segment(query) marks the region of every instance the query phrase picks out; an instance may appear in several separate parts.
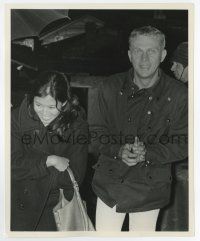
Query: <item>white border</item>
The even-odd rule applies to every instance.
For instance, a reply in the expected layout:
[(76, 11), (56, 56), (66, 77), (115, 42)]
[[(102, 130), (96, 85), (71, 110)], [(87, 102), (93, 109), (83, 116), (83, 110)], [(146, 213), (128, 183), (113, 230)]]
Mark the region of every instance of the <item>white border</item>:
[[(194, 34), (195, 32), (195, 73), (194, 71), (195, 76), (195, 80), (197, 79), (198, 74), (197, 70), (199, 67), (197, 61), (197, 51), (199, 54), (199, 48), (197, 42), (199, 38), (199, 34), (197, 34), (197, 30), (198, 28), (196, 24)], [(195, 3), (195, 23), (198, 23), (199, 17), (199, 10), (197, 6), (199, 7), (199, 2), (197, 5), (196, 1), (176, 1), (176, 3)], [(199, 216), (196, 216), (195, 230), (196, 234), (196, 238), (199, 237)], [(137, 1), (138, 2), (143, 2), (148, 3), (152, 2), (161, 3), (155, 6), (154, 3), (150, 9), (156, 9), (156, 6), (159, 6), (159, 8), (164, 1)], [(198, 181), (199, 174), (198, 170), (200, 170), (199, 167), (199, 163), (195, 161), (195, 168), (194, 168), (196, 176), (195, 180)], [(194, 154), (195, 158), (196, 161), (199, 156), (199, 152), (198, 143), (197, 141), (194, 146), (195, 150)], [(198, 107), (197, 103), (200, 103), (200, 101), (198, 95), (195, 95), (195, 100), (194, 98), (195, 103), (194, 105), (195, 111), (198, 111)], [(1, 136), (6, 136), (4, 126), (2, 126), (3, 122), (3, 119), (1, 114), (1, 128), (0, 131)], [(166, 236), (161, 239), (163, 239), (170, 238), (170, 240), (175, 240), (175, 237), (169, 237), (170, 233), (161, 232), (161, 236), (162, 235)], [(5, 79), (5, 75), (2, 74), (5, 69), (6, 66), (3, 65), (3, 60), (1, 60), (1, 67), (3, 67), (1, 73), (1, 80)], [(123, 4), (118, 6), (120, 9), (123, 8), (125, 1), (112, 1), (108, 1), (106, 2), (113, 3), (117, 3), (121, 2)], [(0, 94), (2, 99), (1, 104), (6, 99), (2, 98), (4, 97), (4, 87), (2, 87), (0, 91), (2, 92)], [(197, 127), (199, 122), (195, 119), (195, 132), (199, 132)], [(199, 84), (195, 82), (195, 93), (198, 94), (198, 90)], [(199, 188), (195, 188), (195, 197), (199, 199), (199, 193), (197, 192)], [(6, 111), (8, 115), (9, 110), (8, 106), (9, 108), (9, 100), (7, 99)], [(1, 168), (2, 176), (1, 174), (2, 181), (3, 181), (5, 176), (4, 174), (4, 170), (5, 169)], [(13, 3), (20, 2), (16, 0), (17, 1), (3, 1), (6, 3)], [(75, 1), (67, 1), (69, 2), (73, 2), (73, 3), (77, 2), (80, 3), (85, 2), (87, 1), (79, 1), (73, 0)], [(42, 1), (42, 3), (52, 3), (50, 2), (55, 3), (55, 1)], [(117, 233), (117, 236), (125, 236), (124, 233)], [(199, 212), (198, 206), (196, 205), (195, 213)], [(3, 107), (5, 106), (4, 104), (0, 106), (1, 113), (2, 113)], [(0, 193), (2, 193), (5, 188), (3, 183), (1, 188), (2, 192)], [(22, 3), (32, 2), (27, 0), (25, 1), (20, 1), (21, 4)], [(58, 8), (58, 4), (55, 5), (50, 8)], [(3, 48), (1, 43), (1, 48), (0, 50), (5, 50), (5, 46), (3, 46)], [(193, 145), (190, 145), (190, 151), (194, 150), (193, 149)], [(154, 238), (144, 238), (150, 240), (155, 240), (155, 236)], [(34, 3), (41, 3), (41, 1), (35, 0)], [(3, 197), (1, 194), (1, 204), (3, 203)], [(38, 236), (36, 232), (33, 233), (34, 237)], [(193, 129), (194, 128), (190, 126), (190, 134)], [(190, 239), (195, 239), (195, 237), (186, 237)], [(190, 63), (192, 63), (193, 59), (192, 60), (190, 55)], [(1, 160), (4, 160), (3, 155), (1, 155)], [(172, 3), (175, 1), (169, 1), (166, 3)], [(1, 18), (2, 16), (2, 8), (2, 4), (1, 7)], [(4, 219), (1, 226), (2, 228), (4, 224)], [(77, 240), (80, 238), (73, 238), (73, 240)], [(105, 2), (103, 1), (95, 1), (95, 3), (98, 2)], [(135, 3), (136, 1), (126, 1), (127, 2), (133, 2)], [(181, 8), (183, 8), (184, 4), (181, 4)], [(83, 235), (81, 235), (81, 240), (83, 240)], [(66, 3), (66, 1), (60, 1), (58, 2), (62, 2)], [(190, 99), (190, 104), (192, 104), (191, 101), (193, 99)], [(1, 154), (5, 149), (3, 148), (2, 152), (0, 152)], [(58, 234), (56, 231), (56, 236), (57, 238)], [(93, 8), (98, 8), (97, 5)], [(196, 204), (199, 203), (196, 199)], [(145, 8), (147, 8), (147, 6), (145, 3)], [(190, 191), (193, 192), (193, 189), (192, 191), (190, 187)], [(80, 5), (78, 5), (78, 8), (80, 8)], [(2, 142), (1, 143), (1, 148), (3, 143)], [(89, 236), (91, 236), (91, 233), (89, 233)], [(141, 236), (141, 233), (137, 235)], [(52, 238), (55, 235), (51, 235)], [(87, 238), (88, 241), (91, 238)], [(1, 86), (2, 84), (3, 81), (1, 81)], [(1, 137), (1, 141), (4, 139), (2, 138)], [(4, 234), (4, 239), (5, 237), (5, 232)], [(142, 233), (143, 236), (145, 234), (143, 233)], [(91, 239), (94, 240), (94, 237)], [(87, 3), (90, 2), (88, 0)], [(8, 92), (6, 95), (8, 96)], [(191, 139), (190, 142), (192, 144)], [(2, 231), (4, 232), (4, 228)], [(85, 235), (87, 236), (86, 232), (85, 234)], [(98, 234), (98, 236), (102, 236), (100, 235)], [(184, 239), (186, 238), (182, 238), (180, 239)], [(133, 237), (132, 233), (131, 236)], [(0, 35), (3, 36), (3, 34)], [(195, 187), (197, 187), (196, 184)], [(175, 234), (174, 232), (173, 235)]]

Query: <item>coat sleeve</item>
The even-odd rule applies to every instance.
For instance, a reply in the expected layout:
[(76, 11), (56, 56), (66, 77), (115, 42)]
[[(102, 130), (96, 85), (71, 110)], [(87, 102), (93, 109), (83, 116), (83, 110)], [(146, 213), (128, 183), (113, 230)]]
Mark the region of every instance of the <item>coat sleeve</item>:
[(158, 163), (163, 164), (177, 161), (185, 159), (188, 155), (188, 100), (187, 89), (184, 93), (183, 91), (181, 96), (180, 94), (177, 99), (177, 104), (175, 108), (174, 114), (174, 118), (170, 126), (168, 133), (162, 135), (157, 139), (156, 143), (146, 145), (147, 152), (146, 155), (146, 161), (153, 164), (154, 163)]
[(24, 147), (22, 141), (21, 134), (20, 130), (16, 111), (15, 113), (12, 113), (11, 118), (11, 173), (12, 179), (18, 180), (27, 179), (35, 179), (48, 175), (48, 170), (46, 165), (46, 161), (48, 154), (44, 152), (36, 150), (31, 149), (28, 152), (24, 150)]
[[(87, 165), (88, 153), (88, 123), (82, 120), (79, 120), (79, 123), (73, 126), (71, 130), (72, 137), (69, 142), (68, 149), (66, 156), (69, 160), (69, 166), (71, 169), (73, 173), (75, 178), (79, 185), (80, 186), (84, 178), (86, 170)], [(72, 185), (71, 180), (67, 171), (67, 170), (63, 172), (60, 172), (57, 178), (57, 182), (56, 186), (59, 188), (67, 188), (72, 187)]]
[(112, 136), (113, 136), (110, 131), (111, 128), (109, 118), (109, 98), (112, 94), (112, 93), (109, 89), (106, 83), (106, 81), (102, 81), (98, 86), (98, 88), (95, 112), (93, 115), (95, 115), (95, 119), (93, 123), (90, 126), (91, 139), (91, 143), (94, 149), (99, 151), (98, 152), (101, 154), (111, 157), (116, 158), (114, 157), (118, 156), (119, 150), (121, 146), (120, 144), (117, 144), (121, 141), (117, 140), (118, 136), (114, 135), (116, 136), (113, 139)]

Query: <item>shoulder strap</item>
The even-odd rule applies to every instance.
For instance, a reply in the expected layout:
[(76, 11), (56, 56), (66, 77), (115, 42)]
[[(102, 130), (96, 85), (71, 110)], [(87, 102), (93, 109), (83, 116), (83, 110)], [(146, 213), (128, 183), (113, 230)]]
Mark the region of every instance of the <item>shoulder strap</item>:
[[(55, 180), (56, 176), (57, 175), (53, 174), (51, 176), (50, 182), (48, 187), (48, 191), (47, 191), (45, 199), (43, 203), (43, 205), (39, 216), (33, 230), (36, 231), (42, 215), (44, 211), (49, 195), (51, 190), (51, 188)], [(68, 172), (73, 185), (73, 187), (79, 199), (80, 199), (79, 188), (77, 181), (76, 181), (72, 171), (68, 166), (67, 170)]]
[(67, 170), (73, 185), (74, 189), (78, 191), (79, 191), (79, 187), (77, 181), (76, 181), (72, 171), (69, 166), (67, 169)]
[(36, 222), (33, 230), (36, 231), (42, 215), (44, 211), (49, 195), (51, 190), (51, 188), (54, 182), (56, 177), (55, 173), (53, 173), (50, 178), (50, 182), (46, 193), (45, 199), (42, 206), (41, 211), (37, 220), (37, 222)]

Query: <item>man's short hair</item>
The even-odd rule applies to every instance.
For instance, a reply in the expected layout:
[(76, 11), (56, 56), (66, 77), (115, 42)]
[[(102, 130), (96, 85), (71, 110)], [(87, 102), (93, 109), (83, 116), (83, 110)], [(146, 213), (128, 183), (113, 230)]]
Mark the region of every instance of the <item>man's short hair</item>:
[(164, 33), (161, 32), (161, 31), (154, 27), (150, 26), (142, 26), (144, 27), (137, 28), (132, 31), (129, 36), (129, 48), (131, 45), (132, 38), (133, 39), (138, 36), (141, 35), (155, 37), (159, 39), (161, 48), (164, 49), (165, 47), (165, 37)]

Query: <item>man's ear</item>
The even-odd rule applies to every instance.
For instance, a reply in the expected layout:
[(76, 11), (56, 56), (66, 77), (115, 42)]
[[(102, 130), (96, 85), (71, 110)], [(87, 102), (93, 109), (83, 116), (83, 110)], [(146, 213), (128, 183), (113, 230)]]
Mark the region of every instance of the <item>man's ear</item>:
[(161, 58), (161, 62), (163, 62), (167, 54), (167, 53), (166, 49), (163, 49), (162, 51)]
[(131, 63), (131, 52), (132, 51), (128, 50), (128, 56)]

